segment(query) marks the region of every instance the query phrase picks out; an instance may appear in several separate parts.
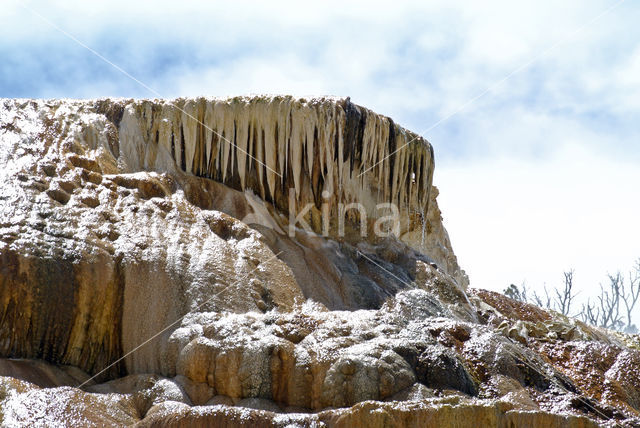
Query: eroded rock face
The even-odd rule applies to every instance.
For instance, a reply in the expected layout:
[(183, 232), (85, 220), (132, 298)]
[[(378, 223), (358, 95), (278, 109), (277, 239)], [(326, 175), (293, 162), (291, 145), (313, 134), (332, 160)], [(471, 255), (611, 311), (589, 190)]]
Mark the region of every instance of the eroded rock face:
[[(0, 331), (0, 355), (36, 358), (77, 366), (94, 374), (188, 312), (201, 310), (260, 311), (289, 307), (310, 297), (334, 309), (374, 308), (414, 280), (416, 260), (433, 260), (403, 243), (379, 257), (375, 239), (366, 250), (375, 263), (359, 256), (358, 242), (328, 240), (300, 230), (292, 237), (282, 231), (289, 227), (279, 214), (289, 203), (288, 195), (278, 193), (291, 185), (297, 206), (312, 201), (315, 205), (305, 220), (315, 228), (318, 192), (327, 191), (330, 217), (335, 219), (335, 209), (361, 195), (368, 210), (376, 201), (393, 201), (406, 211), (427, 210), (433, 165), (431, 145), (382, 117), (342, 100), (277, 98), (267, 99), (144, 101), (32, 101), (4, 100), (0, 115), (3, 194), (0, 201), (0, 312), (4, 321)], [(173, 327), (161, 337), (103, 374), (109, 378), (129, 372), (172, 373), (173, 367), (164, 345)], [(273, 220), (273, 228), (258, 224), (255, 230), (238, 220), (260, 213)], [(376, 162), (390, 154), (389, 161), (359, 177), (367, 162)], [(264, 162), (254, 165), (247, 153)], [(415, 222), (404, 222), (403, 228), (417, 227)], [(391, 272), (374, 265), (382, 262)], [(398, 256), (405, 260), (396, 268)], [(205, 127), (190, 116), (199, 117)]]
[[(0, 421), (5, 426), (120, 426), (133, 425), (143, 427), (153, 426), (194, 427), (224, 426), (229, 427), (341, 427), (366, 426), (377, 427), (400, 426), (473, 426), (478, 423), (487, 426), (513, 426), (596, 427), (596, 423), (583, 416), (561, 415), (548, 412), (529, 412), (518, 410), (516, 406), (508, 401), (475, 400), (459, 396), (440, 397), (389, 403), (366, 401), (349, 408), (327, 410), (316, 413), (284, 413), (274, 404), (266, 400), (252, 399), (239, 401), (237, 406), (220, 404), (204, 406), (191, 406), (180, 399), (172, 389), (160, 386), (167, 380), (154, 382), (149, 378), (146, 387), (128, 389), (127, 393), (91, 393), (67, 387), (43, 389), (31, 384), (10, 378), (0, 378), (0, 396), (3, 406)], [(141, 410), (145, 411), (144, 417), (139, 414)]]
[[(116, 423), (146, 426), (207, 426), (218, 424), (229, 426), (441, 426), (555, 426), (586, 427), (606, 425), (635, 426), (640, 420), (635, 373), (640, 369), (639, 351), (616, 340), (618, 344), (604, 343), (586, 329), (581, 341), (528, 337), (526, 343), (513, 340), (490, 325), (459, 320), (438, 303), (440, 297), (421, 288), (401, 292), (378, 310), (328, 311), (318, 304), (308, 302), (284, 313), (277, 310), (261, 313), (202, 312), (183, 319), (182, 326), (171, 335), (169, 348), (178, 353), (176, 376), (169, 378), (155, 374), (131, 375), (101, 384), (90, 383), (81, 390), (62, 386), (70, 380), (69, 368), (48, 368), (43, 362), (3, 362), (0, 366), (20, 364), (24, 369), (30, 364), (48, 374), (32, 381), (46, 383), (49, 388), (11, 378), (1, 378), (0, 406), (6, 421), (25, 424), (38, 414), (46, 414), (49, 426), (63, 421), (64, 409), (78, 400), (85, 405), (77, 410), (87, 424)], [(543, 313), (559, 326), (563, 323), (555, 314)], [(72, 372), (79, 382), (88, 376)], [(505, 307), (515, 302), (502, 298)], [(428, 302), (420, 308), (414, 302)]]
[[(1, 100), (0, 113), (0, 357), (0, 409), (2, 424), (10, 426), (103, 425), (178, 426), (410, 426), (453, 425), (592, 426), (598, 423), (636, 423), (640, 414), (640, 341), (637, 336), (617, 335), (482, 290), (466, 290), (467, 280), (454, 255), (436, 203), (437, 189), (432, 185), (433, 151), (429, 143), (383, 117), (343, 99), (273, 97), (221, 99), (57, 101)], [(392, 202), (399, 209), (400, 227), (392, 236), (361, 236), (361, 221), (369, 233), (384, 214), (375, 205)], [(341, 234), (341, 206), (360, 201), (364, 211), (350, 210)], [(302, 210), (311, 205), (290, 232), (290, 209)]]

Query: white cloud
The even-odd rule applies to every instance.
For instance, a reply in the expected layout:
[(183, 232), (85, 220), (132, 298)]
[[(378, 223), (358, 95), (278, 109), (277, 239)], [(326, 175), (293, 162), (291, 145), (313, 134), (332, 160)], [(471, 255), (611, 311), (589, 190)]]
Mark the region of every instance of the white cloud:
[(640, 181), (640, 171), (635, 164), (616, 161), (601, 157), (579, 145), (568, 145), (547, 160), (527, 161), (504, 158), (437, 168), (436, 179), (441, 191), (440, 204), (459, 261), (467, 269), (473, 287), (502, 290), (512, 283), (519, 284), (525, 280), (529, 287), (540, 289), (543, 285), (554, 286), (561, 284), (562, 272), (571, 268), (576, 269), (576, 284), (584, 296), (597, 295), (599, 282), (606, 283), (606, 272), (627, 271), (640, 255), (640, 228), (637, 223), (640, 201), (637, 195), (637, 185)]

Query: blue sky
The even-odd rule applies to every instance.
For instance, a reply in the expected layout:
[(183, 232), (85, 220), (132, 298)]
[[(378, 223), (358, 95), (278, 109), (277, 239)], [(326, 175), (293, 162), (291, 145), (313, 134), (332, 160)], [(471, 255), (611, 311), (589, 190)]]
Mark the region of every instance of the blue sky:
[(166, 97), (266, 93), (349, 95), (355, 102), (387, 115), (433, 142), (437, 159), (435, 183), (441, 188), (441, 207), (461, 265), (468, 270), (473, 286), (498, 289), (524, 281), (531, 287), (558, 284), (563, 269), (576, 268), (576, 282), (590, 293), (610, 270), (627, 269), (640, 254), (639, 208), (640, 156), (640, 8), (634, 1), (462, 2), (328, 2), (303, 8), (296, 2), (253, 4), (246, 2), (108, 2), (103, 5), (77, 1), (49, 2), (5, 0), (0, 15), (0, 97), (151, 97), (155, 96), (44, 21), (38, 13)]

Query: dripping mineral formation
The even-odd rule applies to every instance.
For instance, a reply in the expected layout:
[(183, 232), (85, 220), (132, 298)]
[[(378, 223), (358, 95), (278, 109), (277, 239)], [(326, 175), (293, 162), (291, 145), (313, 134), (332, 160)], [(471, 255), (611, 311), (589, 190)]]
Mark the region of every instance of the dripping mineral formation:
[(226, 99), (130, 100), (0, 100), (0, 419), (3, 426), (218, 426), (611, 426), (640, 424), (640, 338), (599, 329), (490, 292), (471, 289), (455, 257), (436, 202), (437, 190), (433, 185), (434, 157), (430, 143), (384, 117), (341, 98), (242, 97)]

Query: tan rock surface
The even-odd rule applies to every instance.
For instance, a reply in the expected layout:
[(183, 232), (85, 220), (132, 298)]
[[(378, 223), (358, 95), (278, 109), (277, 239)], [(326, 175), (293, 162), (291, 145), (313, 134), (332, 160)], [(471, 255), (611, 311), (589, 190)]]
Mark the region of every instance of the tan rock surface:
[[(265, 229), (263, 236), (237, 220), (254, 211), (244, 190), (272, 194), (273, 210), (286, 208), (286, 197), (275, 191), (272, 171), (256, 168), (265, 181), (255, 182), (251, 166), (240, 162), (242, 138), (236, 135), (239, 145), (209, 144), (219, 134), (231, 137), (235, 119), (254, 129), (279, 129), (279, 141), (269, 142), (270, 134), (265, 134), (262, 143), (276, 145), (281, 185), (292, 184), (300, 203), (313, 200), (305, 177), (315, 174), (310, 162), (302, 163), (300, 148), (310, 157), (317, 150), (327, 150), (319, 159), (325, 179), (316, 182), (332, 192), (333, 207), (362, 195), (369, 209), (376, 200), (362, 181), (344, 169), (349, 162), (381, 159), (389, 152), (388, 141), (402, 145), (412, 137), (388, 119), (339, 100), (322, 99), (309, 101), (287, 97), (274, 99), (180, 100), (173, 102), (4, 100), (0, 120), (2, 132), (1, 158), (5, 166), (0, 179), (4, 191), (0, 203), (0, 311), (7, 327), (0, 330), (0, 355), (35, 358), (74, 365), (95, 373), (198, 306), (211, 310), (262, 311), (275, 307), (287, 307), (309, 296), (337, 310), (377, 306), (413, 279), (410, 264), (397, 278), (361, 259), (353, 264), (355, 250), (348, 244), (329, 243), (300, 232), (294, 240)], [(426, 209), (433, 165), (432, 150), (426, 141), (418, 140), (396, 153), (406, 169), (392, 171), (385, 163), (366, 177), (384, 182), (380, 201), (395, 200), (402, 206)], [(172, 375), (164, 344), (171, 328), (166, 333), (105, 373), (106, 377), (131, 372), (151, 371)], [(211, 128), (203, 128), (175, 107), (198, 113)], [(366, 115), (372, 128), (359, 129), (349, 116)], [(343, 144), (343, 138), (351, 137), (343, 152), (334, 153), (333, 136)], [(320, 127), (327, 128), (317, 142), (309, 140)], [(401, 180), (421, 190), (406, 193)], [(226, 186), (190, 173), (219, 178)], [(207, 170), (201, 170), (205, 157), (211, 161)], [(294, 110), (301, 122), (289, 122)], [(353, 132), (365, 132), (353, 142)], [(408, 263), (420, 256), (416, 253), (409, 257)], [(255, 156), (261, 149), (252, 145)]]
[[(1, 100), (0, 108), (0, 357), (0, 394), (0, 415), (5, 426), (121, 425), (162, 426), (586, 426), (640, 423), (640, 338), (599, 329), (482, 290), (466, 290), (468, 279), (458, 265), (436, 201), (437, 191), (432, 185), (433, 152), (429, 143), (383, 117), (343, 99), (295, 99), (287, 96), (224, 99), (53, 101)], [(384, 214), (375, 209), (378, 202), (395, 202), (401, 214), (399, 236), (361, 238), (355, 209), (347, 216), (344, 237), (338, 233), (340, 204), (363, 203), (369, 232)], [(304, 217), (315, 233), (298, 228), (289, 235), (289, 205), (301, 210), (306, 202), (313, 205)], [(329, 214), (329, 232), (323, 237), (323, 212)]]

